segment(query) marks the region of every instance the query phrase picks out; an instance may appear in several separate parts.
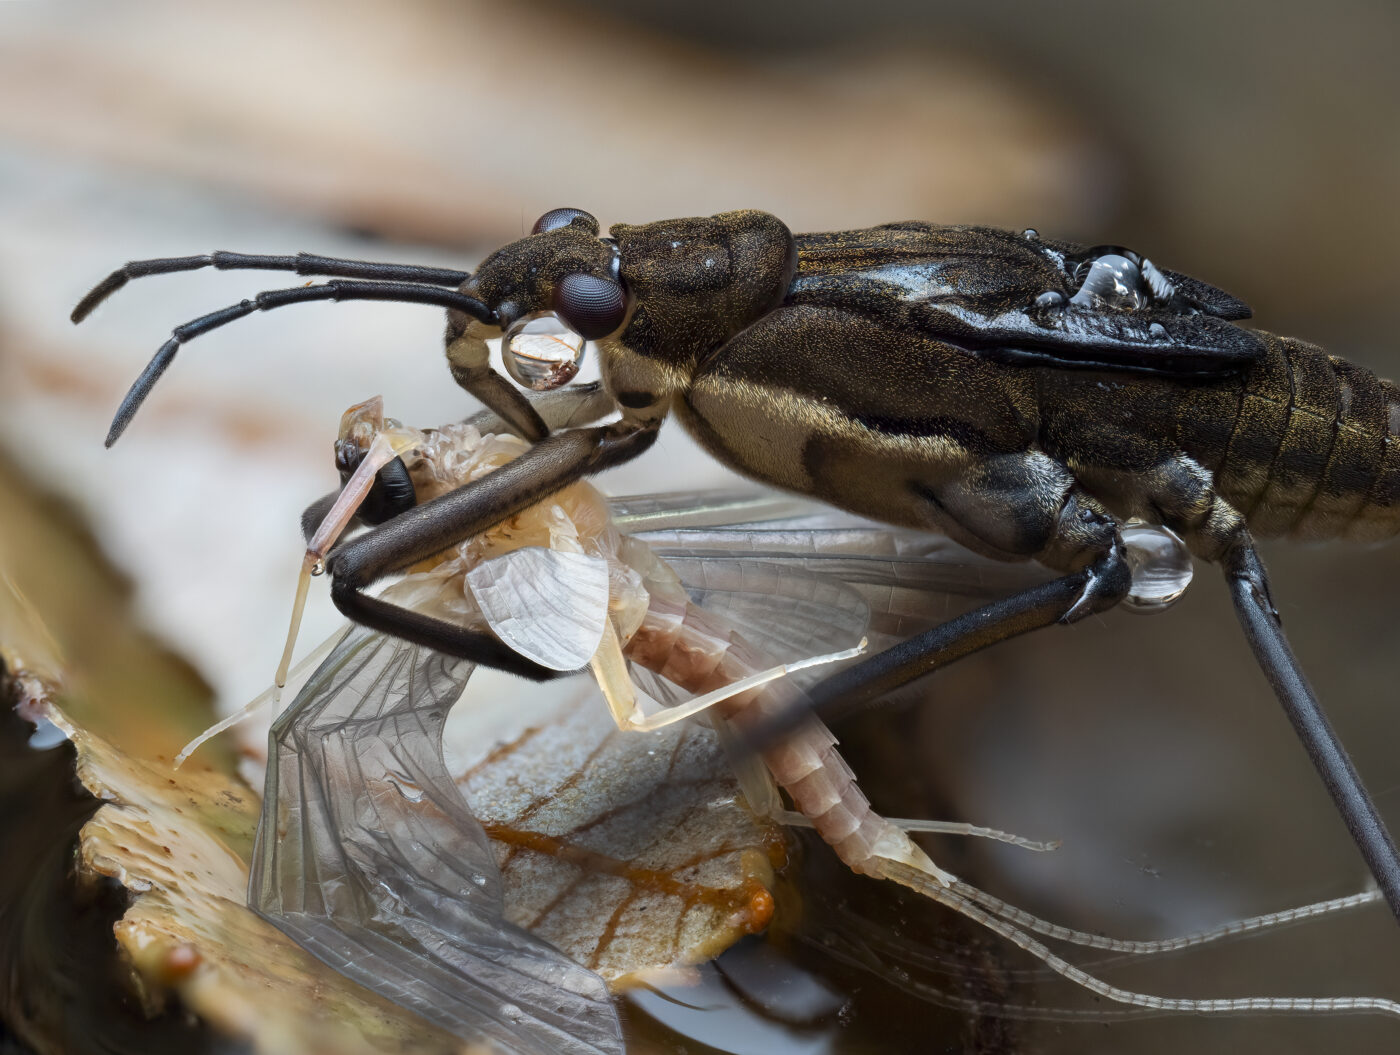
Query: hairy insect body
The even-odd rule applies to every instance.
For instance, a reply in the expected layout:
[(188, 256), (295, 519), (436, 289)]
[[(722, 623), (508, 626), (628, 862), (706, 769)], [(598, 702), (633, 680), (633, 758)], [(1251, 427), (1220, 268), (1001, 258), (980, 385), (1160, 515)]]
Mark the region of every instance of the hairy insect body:
[[(645, 453), (672, 410), (703, 446), (739, 472), (880, 521), (940, 532), (992, 558), (1038, 561), (1063, 574), (864, 660), (811, 690), (811, 705), (821, 714), (867, 702), (978, 649), (1022, 633), (1109, 610), (1129, 595), (1133, 572), (1120, 528), (1130, 516), (1177, 530), (1196, 554), (1221, 565), (1248, 640), (1395, 912), (1400, 918), (1400, 855), (1288, 648), (1253, 535), (1380, 539), (1400, 530), (1400, 389), (1309, 345), (1235, 325), (1250, 309), (1231, 295), (1117, 246), (1086, 247), (993, 228), (905, 222), (858, 230), (794, 236), (776, 217), (755, 210), (613, 228), (607, 237), (586, 211), (559, 208), (541, 217), (530, 234), (490, 255), (474, 273), (308, 256), (278, 257), (225, 253), (131, 262), (95, 286), (72, 312), (77, 322), (131, 278), (213, 266), (335, 276), (328, 282), (269, 291), (176, 328), (129, 391), (107, 437), (114, 443), (184, 342), (253, 312), (321, 299), (395, 300), (448, 309), (447, 357), (453, 378), (531, 446), (516, 462), (397, 516), (328, 554), (333, 600), (350, 619), (435, 649), (540, 679), (558, 673), (486, 635), (386, 603), (365, 591), (373, 582), (499, 524), (575, 481)], [(527, 397), (489, 367), (486, 339), (557, 321), (574, 336), (597, 344), (604, 386), (621, 420), (553, 431)], [(566, 381), (577, 360), (548, 374)]]
[[(996, 346), (998, 340), (1035, 344), (1008, 320), (1029, 314), (1053, 330), (1052, 313), (1074, 302), (1064, 253), (1034, 237), (985, 228), (907, 224), (795, 238), (765, 213), (735, 213), (722, 217), (620, 228), (621, 270), (639, 305), (621, 334), (603, 349), (605, 380), (622, 407), (670, 409), (713, 455), (750, 476), (880, 520), (944, 533), (980, 552), (1004, 559), (1036, 558), (1063, 571), (1081, 567), (1102, 547), (1102, 538), (1075, 532), (1085, 511), (1164, 524), (1181, 534), (1199, 555), (1219, 560), (1248, 527), (1262, 536), (1381, 538), (1400, 529), (1392, 417), (1400, 425), (1400, 390), (1304, 342), (1243, 330), (1264, 349), (1250, 366), (1225, 378), (1125, 370), (1117, 363), (1042, 366)], [(1173, 276), (1221, 317), (1197, 313), (1193, 336), (1217, 340), (1242, 306), (1223, 295)], [(1173, 340), (1165, 322), (1148, 322), (1155, 341)], [(1091, 339), (1124, 335), (1101, 321)]]
[(1040, 446), (1075, 472), (1076, 479), (1121, 517), (1136, 517), (1166, 525), (1184, 536), (1203, 557), (1216, 558), (1231, 520), (1242, 519), (1256, 536), (1369, 541), (1390, 537), (1400, 529), (1400, 391), (1394, 384), (1303, 341), (1260, 333), (1266, 352), (1252, 368), (1230, 382), (1186, 383), (1147, 377), (1131, 379), (1044, 370), (1035, 372), (1041, 411)]

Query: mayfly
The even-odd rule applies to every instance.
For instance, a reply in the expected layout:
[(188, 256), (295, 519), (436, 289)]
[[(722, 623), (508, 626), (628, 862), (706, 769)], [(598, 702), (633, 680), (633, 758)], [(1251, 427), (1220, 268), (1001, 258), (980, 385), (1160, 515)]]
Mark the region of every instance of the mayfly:
[[(1060, 574), (849, 666), (809, 693), (819, 715), (873, 700), (968, 653), (1028, 631), (1110, 610), (1129, 594), (1131, 577), (1121, 527), (1133, 517), (1174, 530), (1198, 557), (1222, 565), (1245, 634), (1395, 915), (1400, 916), (1400, 855), (1289, 650), (1253, 536), (1372, 539), (1392, 536), (1400, 519), (1400, 393), (1389, 383), (1308, 343), (1236, 326), (1250, 311), (1240, 300), (1119, 246), (1077, 247), (1027, 232), (913, 222), (796, 237), (777, 217), (753, 210), (611, 228), (608, 237), (589, 213), (567, 207), (544, 214), (529, 235), (492, 253), (475, 272), (311, 257), (224, 253), (127, 263), (96, 286), (72, 312), (76, 322), (134, 277), (204, 268), (276, 270), (333, 277), (328, 282), (266, 292), (176, 328), (122, 401), (106, 441), (115, 442), (183, 343), (253, 312), (318, 300), (374, 299), (435, 305), (448, 309), (447, 356), (451, 376), (533, 447), (505, 468), (418, 507), (386, 506), (391, 518), (341, 547), (327, 561), (335, 603), (351, 620), (441, 651), (540, 679), (559, 673), (504, 647), (497, 638), (392, 604), (365, 592), (374, 581), (479, 533), (575, 480), (642, 455), (671, 411), (716, 458), (751, 477), (893, 525), (940, 532), (988, 557), (1037, 561)], [(527, 387), (550, 388), (571, 378), (586, 341), (596, 341), (605, 389), (621, 420), (553, 432), (518, 390), (490, 367), (487, 338), (504, 334), (506, 371)], [(791, 713), (752, 735), (762, 745), (800, 720)]]
[[(800, 697), (796, 662), (773, 666), (773, 656), (829, 648), (827, 659), (849, 658), (867, 634), (882, 635), (920, 614), (914, 598), (977, 584), (984, 565), (946, 542), (821, 514), (781, 497), (748, 496), (696, 504), (693, 496), (622, 500), (609, 506), (593, 488), (579, 482), (489, 531), (415, 566), (388, 596), (415, 611), (483, 629), (541, 662), (572, 668), (591, 666), (619, 729), (643, 732), (713, 709), (741, 728), (791, 708)], [(503, 923), (491, 852), (443, 768), (438, 743), (443, 720), (473, 665), (358, 627), (340, 641), (275, 728), (267, 801), (279, 837), (262, 828), (252, 888), (255, 906), (321, 956), (364, 982), (465, 1036), (494, 1036), (521, 1051), (617, 1051), (602, 983), (531, 936)], [(786, 823), (810, 824), (851, 870), (903, 885), (1006, 936), (1071, 980), (1111, 999), (1162, 1011), (1400, 1011), (1400, 1005), (1376, 998), (1167, 1000), (1111, 986), (1053, 953), (1033, 935), (1127, 953), (1177, 949), (1371, 900), (1367, 895), (1246, 921), (1195, 936), (1158, 942), (1122, 942), (1051, 925), (986, 894), (938, 868), (908, 836), (909, 830), (940, 831), (1024, 841), (972, 825), (889, 820), (871, 809), (821, 721), (808, 717), (787, 740), (762, 754), (768, 777), (739, 765), (750, 805)], [(479, 422), (423, 432), (385, 423), (377, 400), (348, 411), (336, 453), (349, 484), (314, 507), (307, 520), (320, 522), (345, 494), (361, 505), (392, 433), (406, 485), (422, 498), (493, 471), (526, 452), (520, 439), (478, 432)], [(1138, 565), (1133, 599), (1143, 605), (1169, 604), (1189, 580), (1189, 565), (1172, 537), (1136, 529), (1128, 533)], [(337, 776), (381, 771), (415, 788), (412, 807)], [(647, 716), (636, 702), (629, 665), (657, 695), (677, 705)], [(368, 908), (334, 904), (345, 886), (359, 886), (372, 901)], [(671, 698), (678, 687), (698, 695), (685, 703)], [(579, 408), (595, 394), (587, 390), (571, 394)], [(774, 781), (796, 809), (790, 812), (772, 788)], [(500, 992), (510, 993), (509, 1016), (501, 1013)], [(727, 528), (725, 519), (763, 521)]]

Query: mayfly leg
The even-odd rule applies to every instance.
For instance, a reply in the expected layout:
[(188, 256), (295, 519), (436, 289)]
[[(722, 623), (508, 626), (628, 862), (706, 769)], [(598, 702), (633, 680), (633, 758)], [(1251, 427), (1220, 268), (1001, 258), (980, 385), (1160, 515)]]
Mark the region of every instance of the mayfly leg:
[(380, 469), (412, 447), (415, 442), (413, 437), (386, 430), (376, 435), (360, 464), (325, 513), (309, 539), (299, 574), (289, 630), (274, 680), (277, 689), (285, 686), (308, 595), (311, 576), (324, 572), (324, 561), (330, 549), (348, 526), (369, 493)]
[(805, 669), (852, 659), (866, 652), (867, 642), (864, 638), (853, 647), (789, 663), (776, 665), (713, 690), (684, 703), (647, 715), (642, 710), (627, 671), (621, 643), (610, 621), (604, 623), (603, 640), (590, 666), (604, 695), (615, 722), (621, 731), (652, 732), (705, 712), (717, 705), (755, 691), (765, 685)]

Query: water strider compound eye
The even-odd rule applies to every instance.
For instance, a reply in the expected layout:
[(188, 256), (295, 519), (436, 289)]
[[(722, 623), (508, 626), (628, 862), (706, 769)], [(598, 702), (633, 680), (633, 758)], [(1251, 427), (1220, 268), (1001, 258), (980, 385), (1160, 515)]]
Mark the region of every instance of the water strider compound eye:
[(540, 312), (521, 318), (511, 325), (502, 342), (502, 360), (507, 372), (521, 385), (534, 391), (546, 391), (566, 385), (577, 374), (584, 356), (585, 338), (570, 327), (567, 322), (554, 312)]
[(576, 208), (562, 207), (548, 211), (536, 221), (531, 230), (531, 234), (546, 233), (566, 226), (578, 219), (582, 220), (595, 236), (600, 232), (598, 220), (587, 212)]
[(572, 328), (589, 340), (596, 340), (612, 333), (621, 325), (627, 309), (627, 299), (622, 286), (615, 281), (586, 274), (576, 273), (564, 276), (555, 286), (552, 300), (554, 310), (568, 322)]

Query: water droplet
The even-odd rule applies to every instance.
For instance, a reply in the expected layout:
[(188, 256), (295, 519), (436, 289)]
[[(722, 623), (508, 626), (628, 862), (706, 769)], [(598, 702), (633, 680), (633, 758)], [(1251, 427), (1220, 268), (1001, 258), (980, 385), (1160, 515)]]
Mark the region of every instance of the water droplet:
[(577, 374), (582, 361), (586, 341), (553, 312), (543, 312), (521, 318), (511, 326), (502, 343), (502, 360), (507, 371), (520, 385), (535, 391), (545, 391), (565, 385)]
[(526, 1016), (520, 1007), (511, 1003), (505, 1003), (499, 1006), (499, 1012), (502, 1017), (509, 1021), (516, 1022), (520, 1021)]
[(476, 873), (471, 876), (472, 883), (479, 887), (485, 887), (488, 882), (488, 877), (480, 873)]
[(1038, 230), (1034, 228), (1029, 227), (1023, 230), (1022, 235), (1026, 240), (1038, 240), (1040, 236)]
[(1168, 332), (1164, 326), (1160, 323), (1154, 322), (1149, 326), (1149, 335), (1156, 340), (1168, 340)]
[(1035, 298), (1033, 305), (1035, 309), (1046, 310), (1062, 307), (1066, 301), (1065, 295), (1057, 291), (1045, 291)]
[(1189, 551), (1180, 538), (1166, 528), (1134, 522), (1123, 528), (1122, 534), (1132, 575), (1132, 586), (1123, 604), (1127, 610), (1143, 614), (1151, 614), (1164, 610), (1181, 597), (1189, 586), (1193, 576), (1193, 562)]
[(1339, 397), (1337, 420), (1345, 419), (1350, 413), (1354, 398), (1354, 391), (1350, 382), (1345, 378), (1339, 376), (1337, 380)]
[[(1129, 310), (1141, 307), (1149, 303), (1151, 296), (1138, 265), (1127, 257), (1114, 253), (1107, 253), (1098, 257), (1088, 264), (1088, 271), (1079, 291), (1071, 298), (1071, 303), (1082, 307), (1118, 310)], [(1079, 267), (1082, 274), (1085, 265)]]

